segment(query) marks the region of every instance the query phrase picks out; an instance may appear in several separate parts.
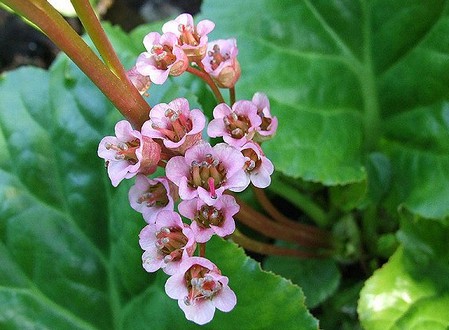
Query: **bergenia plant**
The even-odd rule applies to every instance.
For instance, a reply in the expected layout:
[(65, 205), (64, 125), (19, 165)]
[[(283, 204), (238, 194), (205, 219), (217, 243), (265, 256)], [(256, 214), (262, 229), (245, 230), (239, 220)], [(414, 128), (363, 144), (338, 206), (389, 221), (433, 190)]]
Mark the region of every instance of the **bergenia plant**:
[(186, 12), (138, 27), (129, 33), (100, 20), (89, 0), (70, 0), (86, 34), (82, 38), (47, 0), (0, 0), (2, 4), (44, 32), (62, 51), (48, 70), (29, 67), (1, 74), (0, 85), (0, 328), (11, 329), (220, 329), (447, 329), (449, 325), (449, 168), (449, 1), (341, 0), (315, 1), (204, 0), (199, 17)]

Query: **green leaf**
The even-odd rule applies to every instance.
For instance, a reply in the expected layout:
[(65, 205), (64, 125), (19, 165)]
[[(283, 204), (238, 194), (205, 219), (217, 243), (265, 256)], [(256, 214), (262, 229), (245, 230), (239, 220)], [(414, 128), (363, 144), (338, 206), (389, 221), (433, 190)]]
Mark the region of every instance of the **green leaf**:
[[(447, 0), (433, 0), (429, 2), (380, 0), (375, 2), (326, 0), (314, 1), (294, 1), (250, 0), (244, 3), (252, 10), (234, 12), (238, 1), (205, 1), (202, 14), (217, 23), (211, 38), (237, 37), (242, 76), (236, 87), (239, 97), (250, 99), (255, 91), (266, 92), (271, 101), (273, 114), (279, 118), (278, 135), (263, 147), (278, 170), (289, 176), (333, 186), (357, 183), (367, 180), (373, 201), (378, 203), (387, 192), (388, 207), (393, 211), (401, 204), (424, 217), (439, 218), (449, 215), (448, 139), (449, 123), (447, 106), (449, 67), (449, 22)], [(368, 164), (372, 179), (368, 176), (363, 161), (373, 153), (385, 156), (391, 172), (380, 173), (377, 164)], [(386, 185), (379, 185), (387, 179)]]
[(449, 325), (449, 316), (447, 312), (447, 304), (449, 300), (449, 290), (442, 291), (430, 280), (426, 278), (415, 278), (408, 268), (409, 263), (401, 248), (391, 258), (388, 263), (378, 270), (374, 274), (366, 283), (361, 293), (358, 310), (360, 319), (364, 328), (368, 330), (411, 329), (446, 329)]
[(316, 259), (304, 260), (290, 257), (272, 256), (268, 256), (264, 263), (264, 268), (272, 271), (289, 279), (294, 283), (300, 286), (304, 292), (306, 299), (306, 303), (309, 308), (314, 308), (331, 296), (337, 289), (340, 283), (341, 276), (335, 261), (331, 259)]
[[(352, 48), (360, 50), (362, 32), (359, 28), (361, 10), (355, 2), (345, 2), (345, 18), (336, 1), (266, 1), (250, 0), (244, 4), (252, 9), (234, 13), (239, 1), (205, 1), (202, 12), (205, 18), (210, 18), (217, 23), (210, 39), (236, 37), (239, 48), (239, 61), (242, 67), (242, 76), (236, 87), (239, 98), (250, 99), (256, 91), (264, 92), (270, 97), (272, 112), (279, 120), (278, 136), (264, 145), (264, 149), (279, 171), (290, 176), (332, 185), (360, 182), (367, 177), (361, 161), (361, 150), (363, 146), (362, 110), (364, 106), (362, 89), (365, 80), (361, 81), (360, 64)], [(349, 32), (341, 38), (340, 32)], [(337, 26), (341, 31), (333, 31)]]

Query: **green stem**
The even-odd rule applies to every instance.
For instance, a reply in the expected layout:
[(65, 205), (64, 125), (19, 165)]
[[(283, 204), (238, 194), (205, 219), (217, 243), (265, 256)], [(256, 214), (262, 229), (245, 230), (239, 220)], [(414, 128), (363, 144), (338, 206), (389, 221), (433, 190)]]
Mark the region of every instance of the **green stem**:
[(128, 81), (126, 73), (111, 44), (104, 31), (89, 1), (87, 0), (70, 0), (77, 14), (87, 33), (93, 42), (107, 66), (123, 81)]
[(219, 104), (220, 103), (225, 103), (224, 99), (219, 89), (215, 83), (213, 81), (209, 74), (206, 73), (191, 66), (187, 67), (187, 71), (191, 73), (200, 78), (208, 84), (215, 96)]
[(94, 83), (110, 100), (122, 114), (126, 118), (129, 120), (134, 127), (139, 128), (147, 120), (150, 107), (137, 91), (135, 88), (130, 89), (128, 85), (121, 80), (111, 71), (104, 64), (65, 20), (46, 0), (34, 0), (30, 1), (18, 0), (0, 0), (10, 8), (36, 25), (63, 51), (71, 58), (74, 62)]
[(328, 225), (329, 221), (328, 217), (325, 211), (321, 209), (321, 207), (315, 203), (307, 196), (303, 194), (299, 191), (286, 183), (277, 180), (273, 180), (269, 188), (271, 190), (275, 193), (289, 201), (302, 210), (306, 214), (320, 227), (325, 227)]
[(378, 103), (378, 99), (376, 81), (373, 65), (372, 56), (371, 33), (371, 21), (370, 10), (366, 2), (362, 0), (362, 9), (364, 17), (363, 35), (364, 43), (363, 64), (365, 65), (360, 66), (359, 75), (359, 79), (361, 86), (364, 102), (364, 127), (365, 145), (367, 152), (375, 149), (379, 140), (381, 119), (380, 116), (380, 108)]
[(235, 103), (236, 99), (235, 87), (233, 87), (229, 89), (230, 99), (230, 106), (233, 107), (231, 106)]

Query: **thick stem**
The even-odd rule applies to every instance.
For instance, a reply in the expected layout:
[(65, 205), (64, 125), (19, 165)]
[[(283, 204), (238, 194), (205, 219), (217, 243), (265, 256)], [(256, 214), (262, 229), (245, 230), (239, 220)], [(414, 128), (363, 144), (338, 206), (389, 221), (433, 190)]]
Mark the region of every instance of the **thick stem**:
[(303, 251), (295, 249), (284, 248), (270, 244), (265, 243), (254, 240), (241, 233), (237, 228), (231, 236), (231, 238), (233, 241), (247, 250), (261, 254), (268, 255), (292, 256), (306, 259), (315, 258), (321, 258), (326, 257), (326, 255), (313, 252)]
[(99, 52), (105, 63), (121, 80), (126, 81), (128, 80), (124, 69), (114, 50), (101, 25), (93, 9), (88, 0), (70, 0), (77, 14), (87, 33), (93, 42)]
[(199, 256), (202, 257), (206, 257), (206, 243), (198, 243), (199, 247)]
[(72, 59), (75, 63), (94, 83), (110, 100), (122, 114), (134, 127), (139, 128), (147, 120), (150, 107), (137, 91), (131, 89), (112, 72), (105, 65), (87, 45), (56, 10), (45, 0), (35, 0), (31, 1), (15, 0), (0, 0), (17, 13), (26, 18), (37, 26), (63, 51)]
[(332, 242), (330, 239), (326, 240), (312, 236), (308, 233), (288, 227), (273, 221), (264, 215), (258, 212), (248, 205), (234, 196), (240, 206), (240, 210), (236, 217), (240, 222), (253, 229), (270, 238), (279, 239), (298, 244), (298, 245), (310, 248), (332, 248)]
[(329, 221), (327, 214), (315, 203), (309, 198), (296, 189), (292, 187), (284, 182), (279, 182), (273, 180), (270, 186), (270, 190), (283, 197), (291, 202), (299, 208), (315, 222), (318, 226), (322, 227), (326, 227)]
[(191, 73), (200, 78), (208, 84), (214, 94), (216, 98), (218, 103), (225, 103), (224, 99), (219, 89), (210, 76), (210, 75), (202, 71), (191, 66), (187, 67), (187, 71)]
[(318, 239), (329, 240), (329, 233), (312, 226), (306, 225), (293, 220), (289, 218), (280, 212), (271, 202), (266, 195), (264, 190), (253, 186), (253, 190), (257, 199), (266, 212), (276, 221), (284, 224), (290, 228), (306, 232), (312, 236), (316, 237)]

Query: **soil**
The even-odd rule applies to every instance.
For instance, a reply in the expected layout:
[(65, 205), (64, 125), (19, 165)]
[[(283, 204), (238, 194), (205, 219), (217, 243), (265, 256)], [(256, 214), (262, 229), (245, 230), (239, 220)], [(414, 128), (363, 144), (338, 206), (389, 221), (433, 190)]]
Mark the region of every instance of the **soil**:
[[(60, 50), (44, 35), (26, 23), (17, 16), (6, 11), (0, 8), (0, 73), (9, 70), (25, 65), (31, 65), (44, 68), (48, 68)], [(175, 0), (101, 0), (98, 5), (103, 20), (109, 21), (115, 25), (119, 25), (126, 31), (130, 31), (135, 27), (143, 23), (161, 20), (178, 15), (184, 11), (193, 15), (199, 12), (201, 0), (191, 0), (187, 1)], [(67, 18), (67, 20), (78, 33), (83, 33), (82, 27), (79, 21), (74, 18)]]

